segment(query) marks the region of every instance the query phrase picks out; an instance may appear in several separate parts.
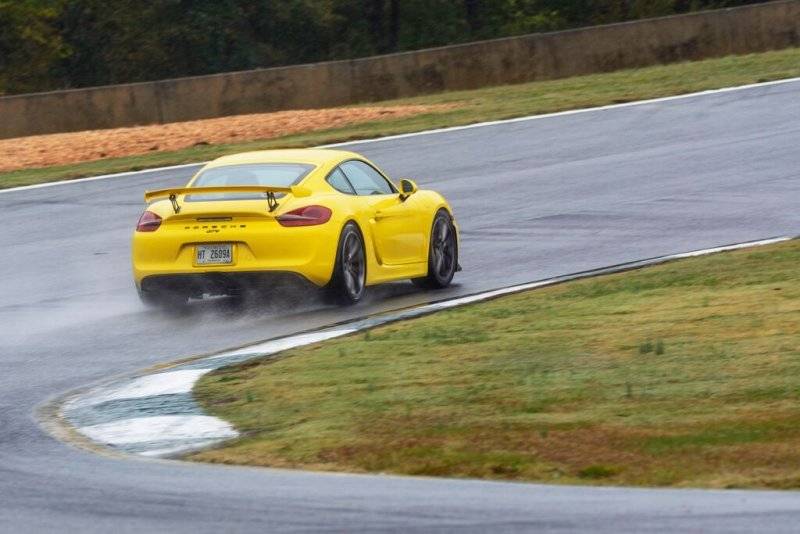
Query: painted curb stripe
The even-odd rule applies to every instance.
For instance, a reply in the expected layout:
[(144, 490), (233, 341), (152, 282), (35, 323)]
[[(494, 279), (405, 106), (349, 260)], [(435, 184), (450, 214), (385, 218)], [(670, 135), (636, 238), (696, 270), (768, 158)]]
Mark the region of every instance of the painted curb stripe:
[(93, 440), (111, 445), (122, 445), (142, 443), (157, 443), (191, 440), (222, 439), (236, 437), (238, 434), (229, 423), (212, 416), (193, 415), (191, 416), (156, 416), (145, 418), (129, 419), (108, 423), (84, 427), (80, 429), (81, 433)]
[[(366, 139), (349, 141), (320, 145), (313, 148), (333, 148), (395, 140), (419, 136), (440, 134), (470, 129), (521, 122), (631, 107), (702, 97), (744, 90), (788, 84), (800, 82), (800, 77), (765, 82), (720, 88), (670, 96), (587, 108), (582, 108), (557, 112), (475, 123), (471, 124), (426, 130)], [(192, 163), (146, 169), (138, 171), (130, 171), (69, 180), (56, 181), (4, 189), (0, 189), (0, 194), (21, 191), (64, 185), (79, 184), (87, 182), (186, 168), (203, 165), (209, 162)]]
[[(620, 272), (663, 263), (673, 260), (777, 243), (793, 239), (787, 236), (735, 244), (658, 257), (591, 270), (464, 296), (376, 316), (360, 319), (340, 325), (278, 338), (234, 350), (219, 353), (177, 366), (170, 370), (117, 380), (113, 383), (80, 393), (60, 408), (61, 415), (79, 432), (91, 440), (123, 452), (149, 457), (169, 457), (201, 449), (238, 436), (238, 432), (226, 421), (205, 414), (190, 395), (192, 387), (204, 374), (221, 367), (271, 355), (287, 350), (343, 336), (395, 321), (417, 317), (439, 311), (564, 282)], [(90, 423), (99, 420), (103, 423)]]
[(173, 395), (191, 392), (194, 383), (203, 375), (213, 369), (186, 369), (154, 374), (141, 377), (124, 384), (96, 391), (92, 396), (80, 400), (85, 405), (96, 405), (111, 401), (151, 397), (159, 395)]
[(342, 326), (342, 327), (323, 330), (315, 332), (293, 335), (289, 337), (271, 340), (230, 352), (226, 352), (216, 355), (210, 356), (209, 359), (214, 360), (221, 358), (229, 359), (244, 356), (261, 356), (275, 353), (290, 349), (331, 339), (336, 337), (340, 337), (357, 331), (358, 327), (352, 327)]

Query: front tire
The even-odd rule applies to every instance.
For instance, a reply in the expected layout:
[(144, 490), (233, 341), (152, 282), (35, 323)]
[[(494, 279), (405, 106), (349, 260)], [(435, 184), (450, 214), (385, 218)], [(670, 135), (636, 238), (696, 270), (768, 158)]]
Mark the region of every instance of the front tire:
[(428, 260), (428, 274), (424, 277), (411, 280), (418, 287), (432, 289), (441, 289), (449, 286), (458, 268), (458, 242), (455, 228), (451, 217), (447, 211), (440, 209), (435, 216), (431, 230)]
[(366, 285), (366, 254), (363, 239), (357, 225), (351, 221), (345, 225), (341, 233), (338, 246), (336, 260), (331, 281), (326, 288), (327, 295), (331, 301), (343, 305), (353, 305), (360, 301), (365, 293)]

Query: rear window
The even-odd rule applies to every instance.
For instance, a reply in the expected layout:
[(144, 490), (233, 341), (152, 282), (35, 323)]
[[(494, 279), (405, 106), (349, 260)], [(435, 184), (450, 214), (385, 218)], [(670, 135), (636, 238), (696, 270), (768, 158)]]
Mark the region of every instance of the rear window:
[[(297, 163), (268, 163), (266, 164), (241, 164), (210, 168), (202, 172), (193, 183), (191, 187), (248, 186), (246, 185), (287, 187), (298, 184), (314, 169), (313, 165)], [(199, 200), (205, 201), (212, 200), (229, 200), (266, 198), (266, 193), (224, 193), (220, 194), (207, 194), (186, 196), (186, 201)]]

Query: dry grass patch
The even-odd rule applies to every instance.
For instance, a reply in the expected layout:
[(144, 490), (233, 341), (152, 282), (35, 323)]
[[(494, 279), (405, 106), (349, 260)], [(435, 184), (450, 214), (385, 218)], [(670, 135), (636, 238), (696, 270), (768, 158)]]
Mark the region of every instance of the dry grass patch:
[(307, 110), (296, 110), (235, 116), (165, 124), (43, 135), (0, 140), (0, 171), (4, 171), (60, 165), (158, 152), (171, 152), (192, 147), (263, 140), (304, 132), (310, 132), (341, 127), (362, 122), (396, 119), (424, 113), (444, 112), (453, 108), (454, 104), (426, 105), (370, 106)]
[(221, 448), (194, 454), (194, 460), (322, 469), (602, 484), (737, 487), (800, 487), (800, 278), (800, 240), (771, 246), (684, 260), (642, 270), (564, 284), (439, 313), (285, 353), (278, 357), (214, 372), (201, 380), (194, 393), (209, 412), (233, 422), (245, 435)]

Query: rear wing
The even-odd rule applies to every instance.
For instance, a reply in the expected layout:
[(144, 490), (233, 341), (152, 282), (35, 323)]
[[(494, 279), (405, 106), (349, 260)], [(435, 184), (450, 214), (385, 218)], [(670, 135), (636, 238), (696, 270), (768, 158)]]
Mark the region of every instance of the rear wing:
[(265, 193), (267, 196), (268, 207), (270, 212), (274, 211), (278, 206), (274, 193), (279, 193), (290, 194), (296, 197), (303, 197), (311, 195), (311, 191), (305, 188), (297, 186), (282, 187), (272, 186), (210, 186), (208, 187), (191, 187), (166, 189), (150, 191), (146, 191), (144, 195), (144, 199), (147, 204), (154, 200), (162, 198), (168, 198), (172, 204), (173, 209), (176, 214), (180, 212), (180, 206), (177, 201), (178, 195), (197, 194), (244, 193)]

